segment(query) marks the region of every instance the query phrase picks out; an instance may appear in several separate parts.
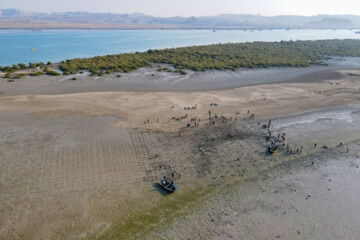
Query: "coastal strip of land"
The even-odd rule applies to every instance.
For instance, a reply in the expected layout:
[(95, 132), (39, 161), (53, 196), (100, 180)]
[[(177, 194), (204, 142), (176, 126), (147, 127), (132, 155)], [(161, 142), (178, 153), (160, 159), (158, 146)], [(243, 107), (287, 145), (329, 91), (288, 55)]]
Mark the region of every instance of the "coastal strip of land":
[[(359, 40), (346, 39), (346, 40), (291, 41), (269, 42), (256, 42), (217, 44), (210, 45), (185, 47), (157, 50), (150, 49), (145, 52), (141, 52), (117, 54), (87, 58), (79, 58), (62, 61), (54, 66), (51, 62), (43, 63), (15, 63), (11, 66), (5, 66), (0, 68), (4, 73), (4, 77), (12, 80), (21, 78), (26, 75), (34, 76), (47, 75), (71, 75), (85, 72), (90, 72), (90, 76), (101, 76), (115, 72), (120, 78), (122, 73), (127, 73), (145, 67), (153, 66), (153, 64), (168, 64), (175, 69), (163, 68), (159, 67), (158, 72), (171, 72), (183, 75), (187, 75), (187, 69), (195, 72), (211, 70), (230, 70), (235, 71), (239, 69), (251, 69), (255, 68), (259, 69), (279, 67), (298, 67), (327, 66), (329, 61), (333, 61), (334, 58), (345, 57), (349, 58), (360, 57), (360, 47)], [(30, 73), (24, 70), (31, 70)], [(37, 49), (30, 49), (34, 51)]]
[[(201, 29), (208, 30), (263, 30), (269, 29), (266, 27), (237, 26), (232, 26), (228, 27), (224, 26), (200, 26), (178, 25), (172, 25), (160, 24), (156, 25), (142, 24), (113, 24), (99, 23), (101, 24), (93, 23), (65, 22), (38, 21), (37, 21), (0, 21), (0, 29), (6, 30), (15, 29), (33, 30), (34, 31), (55, 29), (59, 30), (64, 29), (89, 30), (151, 30), (155, 29), (164, 30), (197, 30)], [(277, 29), (276, 27), (271, 29)]]

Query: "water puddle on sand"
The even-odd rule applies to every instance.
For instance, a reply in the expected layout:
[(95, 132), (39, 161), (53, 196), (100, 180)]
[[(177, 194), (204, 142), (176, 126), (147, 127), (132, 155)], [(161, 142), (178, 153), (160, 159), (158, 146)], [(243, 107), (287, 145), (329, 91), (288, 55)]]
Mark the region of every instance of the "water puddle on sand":
[(359, 107), (344, 107), (340, 108), (330, 108), (307, 113), (275, 119), (272, 120), (272, 129), (276, 135), (286, 133), (286, 138), (289, 144), (299, 144), (304, 146), (311, 147), (316, 144), (319, 146), (327, 145), (331, 146), (340, 144), (340, 142), (346, 143), (355, 140), (360, 132), (360, 120)]
[(342, 123), (347, 123), (345, 124), (354, 123), (360, 123), (360, 117), (355, 114), (358, 111), (348, 110), (327, 110), (315, 112), (294, 116), (280, 120), (273, 123), (276, 128), (288, 128), (300, 125), (317, 124), (321, 124), (324, 122), (332, 122), (337, 124)]

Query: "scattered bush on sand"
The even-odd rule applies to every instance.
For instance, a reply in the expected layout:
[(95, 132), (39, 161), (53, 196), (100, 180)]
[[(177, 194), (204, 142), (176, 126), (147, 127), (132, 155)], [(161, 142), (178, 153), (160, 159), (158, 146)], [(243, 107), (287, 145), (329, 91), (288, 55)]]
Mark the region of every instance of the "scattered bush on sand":
[(34, 72), (29, 74), (29, 76), (40, 76), (46, 74), (44, 72), (40, 71), (36, 72)]
[(179, 69), (174, 72), (179, 73), (182, 75), (187, 75), (187, 72), (181, 69)]
[(13, 76), (12, 79), (19, 79), (23, 77), (24, 76), (26, 75), (24, 74), (17, 74)]
[(11, 74), (10, 73), (6, 73), (4, 76), (4, 78), (11, 78)]
[(47, 70), (43, 70), (46, 72), (46, 75), (52, 75), (53, 76), (60, 75), (60, 73), (55, 71), (46, 69)]

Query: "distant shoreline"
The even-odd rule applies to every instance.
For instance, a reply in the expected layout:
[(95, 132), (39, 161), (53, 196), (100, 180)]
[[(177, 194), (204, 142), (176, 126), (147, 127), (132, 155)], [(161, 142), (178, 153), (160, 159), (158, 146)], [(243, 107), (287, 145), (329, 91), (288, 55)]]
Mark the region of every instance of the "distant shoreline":
[(131, 24), (102, 24), (86, 23), (64, 22), (35, 22), (33, 21), (29, 22), (7, 21), (0, 21), (0, 30), (241, 30), (245, 31), (258, 30), (305, 30), (313, 29), (320, 30), (354, 30), (347, 28), (318, 28), (296, 27), (265, 27), (231, 26), (226, 27), (222, 26), (194, 26), (172, 25), (153, 25)]
[[(88, 23), (58, 22), (16, 22), (0, 21), (0, 29), (3, 30), (7, 29), (10, 30), (14, 29), (33, 30), (41, 29), (42, 30), (47, 30), (54, 29), (59, 30), (63, 29), (84, 30), (214, 30), (212, 29), (221, 30), (259, 30), (257, 29), (265, 30), (265, 29), (269, 30), (270, 28), (260, 28), (240, 27), (229, 27), (207, 26), (192, 26), (170, 25), (144, 25), (136, 24), (132, 25), (128, 24), (98, 24)], [(280, 28), (271, 28), (272, 29), (282, 29)]]

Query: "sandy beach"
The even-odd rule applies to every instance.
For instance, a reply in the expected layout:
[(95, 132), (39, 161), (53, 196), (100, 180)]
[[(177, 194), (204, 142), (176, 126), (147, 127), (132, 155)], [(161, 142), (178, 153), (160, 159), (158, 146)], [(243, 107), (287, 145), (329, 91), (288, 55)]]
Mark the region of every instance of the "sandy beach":
[[(324, 67), (293, 69), (268, 69), (254, 70), (191, 72), (185, 76), (173, 73), (156, 72), (156, 67), (141, 69), (118, 77), (114, 74), (91, 78), (87, 73), (76, 75), (77, 80), (71, 80), (72, 76), (53, 76), (26, 77), (11, 82), (0, 78), (0, 225), (0, 239), (268, 239), (356, 239), (360, 234), (359, 182), (360, 176), (360, 82), (359, 59), (349, 59)], [(267, 129), (262, 127), (270, 121), (274, 136), (286, 133), (286, 139), (275, 156), (268, 153)], [(176, 193), (166, 194), (156, 183), (164, 176), (170, 176), (180, 189)], [(294, 153), (287, 154), (287, 143)]]

